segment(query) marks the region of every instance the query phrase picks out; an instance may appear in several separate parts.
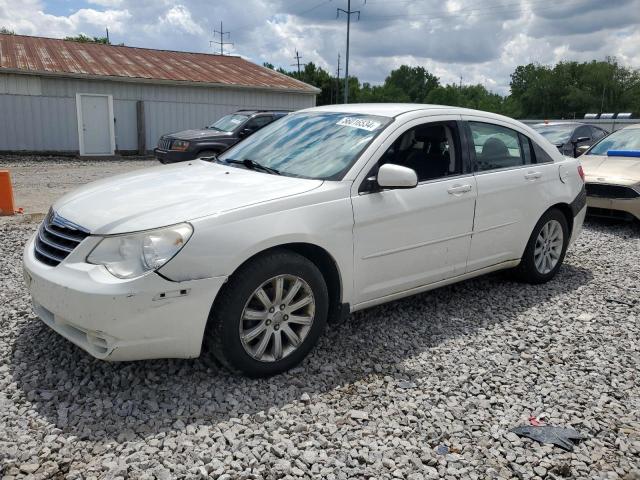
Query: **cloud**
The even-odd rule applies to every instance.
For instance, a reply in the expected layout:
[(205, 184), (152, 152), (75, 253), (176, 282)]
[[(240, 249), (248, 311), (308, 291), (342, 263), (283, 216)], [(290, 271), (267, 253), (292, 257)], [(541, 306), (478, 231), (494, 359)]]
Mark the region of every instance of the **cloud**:
[(124, 0), (88, 0), (88, 3), (98, 5), (100, 6), (113, 8), (122, 6)]
[(168, 10), (163, 15), (159, 17), (159, 21), (157, 28), (165, 32), (170, 28), (174, 33), (176, 29), (183, 32), (194, 35), (204, 35), (204, 29), (197, 23), (194, 20), (189, 9), (183, 5), (177, 5)]
[[(640, 0), (570, 0), (553, 2), (545, 0), (495, 0), (485, 3), (474, 0), (370, 0), (366, 2), (354, 0), (351, 8), (361, 11), (360, 19), (352, 17), (351, 32), (350, 73), (369, 83), (381, 83), (390, 70), (404, 63), (423, 66), (446, 82), (479, 83), (501, 93), (508, 93), (509, 76), (517, 65), (532, 62), (550, 64), (565, 60), (589, 60), (615, 56), (624, 64), (640, 68)], [(226, 45), (224, 50), (259, 63), (268, 61), (291, 70), (296, 50), (302, 55), (302, 62), (313, 62), (335, 74), (338, 52), (342, 57), (341, 72), (343, 76), (346, 36), (346, 19), (343, 13), (336, 19), (336, 8), (346, 8), (345, 0), (215, 0), (105, 0), (77, 0), (80, 6), (64, 14), (53, 9), (55, 0), (0, 0), (0, 24), (23, 34), (59, 37), (78, 34), (101, 35), (108, 26), (113, 41), (133, 46), (190, 51), (212, 52), (213, 29), (219, 30), (221, 20), (225, 31), (230, 31), (232, 45)]]

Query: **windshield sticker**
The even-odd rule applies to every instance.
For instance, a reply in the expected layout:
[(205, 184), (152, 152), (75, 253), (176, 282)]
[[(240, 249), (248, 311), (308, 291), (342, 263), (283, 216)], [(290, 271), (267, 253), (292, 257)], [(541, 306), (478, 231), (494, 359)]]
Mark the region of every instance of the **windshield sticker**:
[(349, 117), (343, 117), (336, 125), (344, 126), (361, 129), (369, 131), (373, 131), (379, 128), (382, 123), (371, 120), (359, 118)]
[(241, 120), (233, 118), (229, 120), (229, 121), (234, 124), (238, 124), (242, 121)]

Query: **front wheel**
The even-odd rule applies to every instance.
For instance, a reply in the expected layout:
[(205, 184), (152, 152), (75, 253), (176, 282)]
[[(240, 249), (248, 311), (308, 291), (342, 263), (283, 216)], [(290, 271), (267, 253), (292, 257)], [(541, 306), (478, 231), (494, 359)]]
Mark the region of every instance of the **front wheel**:
[(518, 278), (526, 282), (536, 284), (550, 281), (556, 274), (564, 259), (570, 236), (567, 220), (562, 212), (554, 208), (545, 213), (535, 226), (523, 255), (521, 263), (517, 269)]
[(304, 257), (293, 252), (278, 250), (260, 257), (243, 266), (233, 275), (220, 293), (211, 311), (205, 342), (207, 353), (214, 356), (230, 370), (254, 377), (270, 376), (287, 370), (298, 364), (313, 348), (325, 327), (328, 309), (328, 290), (322, 274), (314, 264)]

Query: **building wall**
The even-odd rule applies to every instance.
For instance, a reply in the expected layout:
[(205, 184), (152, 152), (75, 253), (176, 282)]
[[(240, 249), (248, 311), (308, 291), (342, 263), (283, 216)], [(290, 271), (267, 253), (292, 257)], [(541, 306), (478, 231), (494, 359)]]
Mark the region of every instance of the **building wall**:
[(137, 128), (136, 101), (144, 101), (146, 149), (154, 149), (160, 134), (192, 128), (200, 128), (240, 108), (272, 108), (294, 110), (315, 106), (315, 94), (285, 93), (227, 87), (207, 87), (160, 85), (141, 83), (89, 80), (0, 74), (0, 151), (30, 150), (35, 151), (79, 151), (76, 110), (76, 93), (96, 93), (113, 95), (114, 104), (116, 150), (137, 150)]

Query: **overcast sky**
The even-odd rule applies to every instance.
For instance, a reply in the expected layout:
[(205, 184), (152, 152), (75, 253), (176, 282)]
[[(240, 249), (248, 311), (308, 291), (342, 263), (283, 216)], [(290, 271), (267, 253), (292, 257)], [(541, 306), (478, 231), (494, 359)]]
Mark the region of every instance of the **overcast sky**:
[[(370, 83), (381, 83), (390, 70), (403, 64), (424, 66), (446, 83), (450, 82), (481, 83), (494, 92), (508, 93), (509, 75), (517, 65), (532, 62), (551, 64), (561, 60), (588, 60), (616, 56), (621, 63), (640, 69), (640, 0), (367, 0), (352, 0), (352, 9), (361, 11), (360, 20), (352, 22), (350, 73)], [(336, 8), (346, 8), (346, 0), (0, 0), (0, 26), (5, 26), (20, 34), (56, 37), (80, 34), (102, 36), (108, 26), (112, 42), (133, 46), (203, 52), (212, 52), (209, 42), (223, 20), (225, 31), (230, 31), (233, 45), (226, 49), (260, 64), (267, 61), (289, 69), (297, 48), (304, 62), (312, 61), (335, 73), (338, 53), (344, 58), (346, 39), (346, 18), (342, 15), (336, 20)]]

